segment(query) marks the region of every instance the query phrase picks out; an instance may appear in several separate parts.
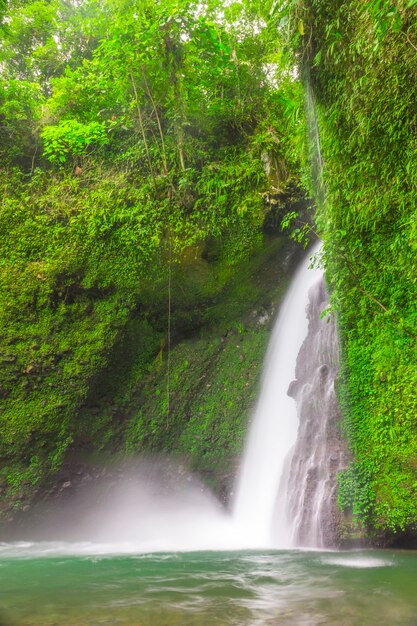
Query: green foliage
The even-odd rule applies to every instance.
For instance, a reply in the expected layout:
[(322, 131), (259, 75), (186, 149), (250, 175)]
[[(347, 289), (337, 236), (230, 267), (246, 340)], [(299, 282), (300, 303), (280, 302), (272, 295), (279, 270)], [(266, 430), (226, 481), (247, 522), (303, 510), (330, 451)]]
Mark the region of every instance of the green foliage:
[(335, 3), (324, 0), (310, 0), (303, 5), (308, 33), (303, 42), (303, 53), (315, 94), (324, 166), (326, 201), (317, 216), (317, 227), (325, 241), (328, 281), (332, 291), (332, 306), (337, 310), (342, 346), (342, 366), (339, 393), (344, 415), (345, 429), (356, 461), (340, 479), (339, 503), (352, 510), (357, 520), (367, 526), (370, 533), (391, 534), (415, 531), (417, 519), (417, 467), (415, 463), (417, 398), (416, 342), (417, 332), (417, 277), (415, 193), (417, 181), (417, 142), (415, 130), (417, 94), (415, 76), (416, 43), (417, 35), (414, 3), (347, 0)]
[[(126, 399), (123, 411), (129, 418), (126, 446), (131, 451), (142, 449), (172, 452), (187, 460), (217, 491), (231, 488), (241, 452), (249, 416), (257, 396), (259, 376), (269, 335), (268, 328), (259, 322), (258, 315), (284, 294), (288, 278), (283, 275), (281, 263), (289, 250), (281, 241), (272, 241), (262, 253), (247, 261), (225, 279), (218, 277), (218, 268), (208, 266), (197, 281), (206, 283), (212, 271), (217, 275), (217, 286), (220, 279), (227, 281), (214, 298), (213, 285), (208, 295), (212, 306), (201, 308), (201, 332), (193, 338), (179, 342), (171, 351), (169, 370), (169, 412), (167, 397), (167, 382), (168, 366), (167, 355), (161, 353), (133, 384), (130, 399)], [(196, 307), (196, 285), (181, 284), (178, 274), (174, 280), (183, 291), (180, 305), (185, 306), (189, 295)], [(178, 327), (178, 312), (174, 326)], [(191, 323), (196, 328), (196, 320)]]
[(37, 133), (37, 127), (40, 113), (39, 109), (43, 102), (40, 86), (36, 83), (24, 80), (0, 78), (0, 154), (6, 154), (14, 159), (18, 159), (24, 156), (32, 156), (36, 153)]
[[(178, 281), (178, 293), (170, 294), (173, 337), (189, 334), (222, 318), (219, 295), (263, 243), (262, 227), (268, 207), (267, 197), (299, 182), (299, 146), (303, 139), (302, 92), (290, 72), (292, 64), (277, 41), (276, 21), (268, 18), (272, 3), (234, 3), (227, 7), (215, 0), (202, 4), (196, 0), (172, 0), (132, 2), (87, 0), (76, 4), (58, 0), (10, 0), (0, 31), (0, 129), (2, 166), (0, 172), (0, 333), (2, 337), (0, 385), (0, 451), (4, 465), (3, 480), (16, 497), (28, 492), (43, 478), (54, 474), (72, 447), (122, 446), (124, 428), (113, 409), (121, 406), (154, 362), (163, 376), (167, 334), (168, 280)], [(163, 393), (148, 434), (166, 448), (168, 440), (159, 422), (165, 414)], [(254, 293), (246, 282), (230, 307), (238, 315)], [(123, 344), (132, 367), (125, 365), (117, 349)], [(138, 435), (131, 445), (145, 446), (146, 437)], [(131, 331), (135, 337), (136, 351), (126, 344)], [(193, 445), (192, 437), (185, 436), (181, 451)], [(143, 334), (142, 340), (130, 330), (132, 325)], [(228, 432), (241, 436), (230, 422)], [(228, 406), (225, 394), (219, 392), (223, 405)], [(116, 376), (113, 362), (125, 376)], [(104, 380), (109, 393), (102, 394)]]
[(102, 124), (97, 122), (91, 122), (88, 124), (83, 124), (74, 120), (65, 120), (54, 126), (46, 126), (41, 133), (41, 137), (44, 143), (44, 154), (50, 162), (56, 162), (65, 163), (70, 155), (73, 157), (86, 155), (88, 149), (95, 145), (102, 146), (108, 143), (109, 139), (106, 130)]
[(351, 463), (348, 469), (338, 474), (338, 504), (342, 511), (349, 511), (352, 513), (354, 522), (357, 524), (364, 520), (366, 515), (371, 515), (373, 506), (374, 496), (369, 486), (370, 481), (369, 470), (366, 466), (363, 467), (358, 464)]
[(289, 211), (284, 217), (281, 222), (281, 227), (283, 231), (291, 228), (290, 236), (293, 240), (302, 245), (305, 250), (310, 242), (310, 237), (312, 233), (314, 234), (313, 228), (310, 224), (306, 223), (300, 219), (298, 212), (294, 211)]
[[(171, 355), (170, 389), (171, 393), (170, 402), (172, 409), (167, 415), (166, 392), (166, 362), (158, 378), (158, 385), (155, 389), (155, 377), (150, 375), (142, 393), (143, 404), (132, 420), (127, 446), (131, 449), (145, 448), (155, 450), (163, 449), (188, 457), (199, 471), (218, 478), (228, 473), (230, 483), (235, 464), (241, 453), (249, 411), (256, 398), (259, 370), (268, 337), (268, 332), (253, 332), (242, 335), (233, 334), (225, 341), (197, 341), (179, 346)], [(241, 374), (236, 377), (237, 369)]]

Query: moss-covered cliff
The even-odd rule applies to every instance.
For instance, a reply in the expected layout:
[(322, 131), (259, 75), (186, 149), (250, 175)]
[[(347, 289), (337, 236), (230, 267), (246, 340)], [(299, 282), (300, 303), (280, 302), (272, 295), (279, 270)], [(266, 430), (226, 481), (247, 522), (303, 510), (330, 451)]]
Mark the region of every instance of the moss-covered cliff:
[(289, 206), (302, 200), (297, 145), (303, 141), (302, 89), (288, 72), (288, 60), (276, 47), (275, 24), (266, 19), (272, 6), (254, 7), (249, 3), (226, 8), (216, 1), (175, 0), (68, 4), (61, 0), (11, 0), (0, 14), (0, 182), (1, 198), (0, 221), (0, 478), (4, 504), (20, 507), (35, 493), (54, 481), (69, 457), (96, 449), (116, 451), (168, 450), (189, 457), (194, 466), (225, 486), (242, 443), (242, 431), (253, 396), (266, 339), (264, 327), (257, 327), (255, 311), (270, 307), (288, 279), (280, 267), (287, 254), (278, 239), (280, 219)]
[(415, 78), (417, 66), (417, 26), (415, 2), (379, 2), (308, 0), (298, 7), (298, 18), (302, 20), (304, 32), (302, 47), (305, 82), (311, 84), (315, 95), (323, 165), (324, 200), (318, 212), (317, 225), (325, 240), (328, 282), (333, 292), (332, 303), (337, 312), (342, 346), (342, 369), (339, 385), (339, 395), (345, 419), (345, 429), (354, 458), (349, 471), (341, 475), (339, 499), (342, 506), (353, 511), (355, 517), (375, 539), (386, 543), (416, 534), (417, 514), (417, 368), (417, 225), (416, 206), (417, 162), (417, 84)]
[[(25, 507), (28, 499), (71, 473), (71, 461), (98, 449), (112, 452), (169, 451), (185, 458), (226, 496), (229, 489), (248, 413), (253, 402), (273, 303), (278, 302), (289, 276), (288, 244), (279, 238), (281, 220), (297, 219), (295, 237), (303, 240), (311, 221), (303, 195), (317, 197), (316, 232), (324, 239), (327, 279), (339, 325), (343, 361), (338, 390), (352, 457), (350, 469), (340, 475), (339, 504), (373, 540), (387, 543), (416, 536), (417, 512), (416, 413), (417, 259), (417, 86), (417, 1), (303, 0), (280, 2), (170, 0), (132, 2), (86, 0), (73, 6), (62, 0), (11, 0), (0, 12), (0, 193), (0, 479), (5, 510)], [(290, 31), (296, 32), (292, 46), (282, 44)]]
[[(3, 419), (9, 418), (4, 429), (2, 478), (3, 514), (7, 520), (15, 517), (10, 508), (18, 511), (48, 493), (58, 494), (62, 484), (76, 484), (79, 465), (99, 462), (110, 453), (120, 458), (146, 452), (164, 452), (178, 456), (205, 479), (212, 488), (227, 500), (243, 444), (248, 420), (257, 394), (261, 367), (276, 306), (285, 291), (292, 272), (300, 257), (300, 251), (283, 238), (266, 236), (263, 245), (231, 272), (217, 262), (203, 258), (199, 248), (176, 265), (171, 274), (171, 346), (167, 347), (168, 283), (149, 286), (149, 292), (119, 330), (111, 349), (99, 352), (100, 363), (92, 357), (98, 352), (95, 342), (84, 345), (79, 371), (68, 380), (67, 368), (76, 369), (78, 358), (71, 345), (61, 357), (53, 359), (51, 367), (39, 366), (44, 340), (37, 327), (39, 347), (33, 347), (27, 356), (22, 346), (33, 341), (31, 326), (20, 324), (16, 341), (9, 342), (9, 354), (15, 354), (7, 363), (12, 369), (14, 390), (3, 398)], [(59, 385), (70, 385), (57, 408), (56, 422), (50, 410), (51, 397)], [(55, 332), (55, 340), (62, 336), (72, 341), (74, 330), (70, 324)], [(37, 415), (43, 417), (36, 423), (18, 417), (31, 414), (36, 400), (40, 404)], [(35, 363), (29, 372), (17, 367), (21, 359), (28, 357)], [(90, 377), (85, 377), (86, 367), (96, 364)], [(54, 312), (48, 314), (55, 321)]]

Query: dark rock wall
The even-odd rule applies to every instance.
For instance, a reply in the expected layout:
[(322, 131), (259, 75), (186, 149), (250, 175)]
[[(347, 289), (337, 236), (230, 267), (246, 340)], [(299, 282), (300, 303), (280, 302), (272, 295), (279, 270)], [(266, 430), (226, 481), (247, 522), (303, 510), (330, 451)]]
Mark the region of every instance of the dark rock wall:
[(287, 512), (293, 531), (292, 540), (294, 544), (313, 547), (334, 547), (340, 543), (340, 534), (341, 514), (337, 506), (337, 472), (347, 467), (348, 455), (345, 443), (342, 439), (340, 430), (341, 416), (335, 392), (335, 382), (338, 372), (339, 361), (337, 332), (335, 320), (332, 315), (321, 316), (329, 303), (323, 279), (310, 290), (308, 311), (309, 327), (308, 334), (299, 352), (296, 368), (296, 379), (291, 383), (288, 394), (296, 399), (299, 419), (298, 436), (291, 459), (287, 491)]

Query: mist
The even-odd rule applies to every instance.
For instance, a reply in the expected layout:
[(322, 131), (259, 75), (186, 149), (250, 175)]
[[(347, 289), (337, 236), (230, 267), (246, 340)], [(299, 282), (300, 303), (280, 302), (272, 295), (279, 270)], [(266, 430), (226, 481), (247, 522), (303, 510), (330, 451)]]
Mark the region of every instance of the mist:
[(36, 542), (36, 550), (69, 553), (87, 552), (109, 553), (211, 550), (238, 548), (245, 542), (232, 522), (230, 513), (211, 491), (181, 464), (170, 458), (142, 458), (128, 464), (114, 465), (103, 468), (101, 477), (62, 494), (51, 504), (38, 507), (27, 516), (14, 538), (22, 549), (27, 542), (27, 549), (31, 552), (32, 542)]

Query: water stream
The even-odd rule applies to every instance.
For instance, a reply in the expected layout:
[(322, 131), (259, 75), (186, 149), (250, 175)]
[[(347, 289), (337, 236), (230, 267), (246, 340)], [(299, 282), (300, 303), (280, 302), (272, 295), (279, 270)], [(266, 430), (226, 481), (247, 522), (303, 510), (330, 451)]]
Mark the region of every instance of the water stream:
[(165, 553), (137, 555), (87, 555), (42, 554), (42, 545), (0, 546), (0, 625), (7, 626), (264, 626), (416, 626), (417, 598), (415, 591), (416, 553), (386, 552), (333, 553), (292, 551), (258, 551)]
[(310, 291), (308, 311), (309, 330), (298, 354), (295, 379), (291, 384), (288, 392), (296, 401), (299, 425), (296, 443), (290, 457), (282, 491), (286, 496), (286, 515), (291, 532), (291, 545), (310, 547), (334, 547), (338, 542), (338, 528), (341, 514), (337, 506), (337, 473), (348, 466), (348, 451), (340, 432), (341, 416), (335, 392), (335, 382), (339, 367), (338, 340), (334, 315), (321, 315), (329, 303), (324, 280), (319, 280)]
[[(306, 313), (310, 289), (323, 281), (323, 272), (318, 269), (311, 269), (310, 254), (299, 269), (281, 306), (270, 342), (265, 362), (263, 378), (260, 395), (253, 418), (238, 480), (236, 501), (234, 511), (234, 521), (242, 530), (250, 544), (265, 547), (287, 547), (292, 544), (291, 520), (286, 514), (286, 487), (281, 493), (278, 502), (277, 499), (285, 462), (296, 440), (298, 423), (296, 403), (287, 393), (290, 384), (295, 376), (297, 356), (308, 332), (308, 319)], [(311, 254), (317, 253), (321, 247), (317, 245)]]

